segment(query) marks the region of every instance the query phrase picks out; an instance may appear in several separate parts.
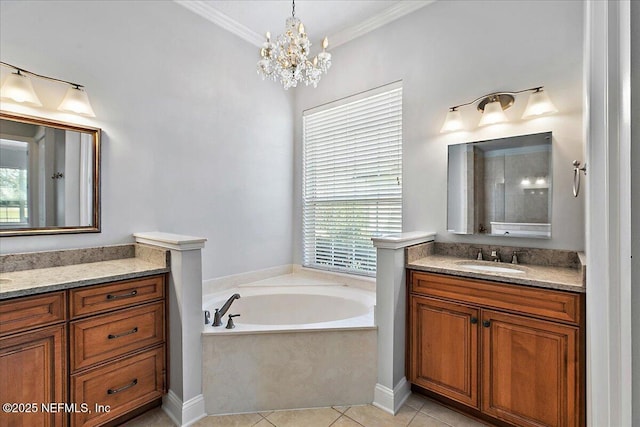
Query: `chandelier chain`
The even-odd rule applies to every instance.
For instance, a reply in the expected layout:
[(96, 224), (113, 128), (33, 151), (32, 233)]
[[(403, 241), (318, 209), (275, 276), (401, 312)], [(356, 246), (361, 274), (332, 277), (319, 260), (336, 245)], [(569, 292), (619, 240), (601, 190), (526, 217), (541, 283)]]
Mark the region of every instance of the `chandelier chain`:
[(295, 0), (292, 0), (292, 16), (295, 17)]

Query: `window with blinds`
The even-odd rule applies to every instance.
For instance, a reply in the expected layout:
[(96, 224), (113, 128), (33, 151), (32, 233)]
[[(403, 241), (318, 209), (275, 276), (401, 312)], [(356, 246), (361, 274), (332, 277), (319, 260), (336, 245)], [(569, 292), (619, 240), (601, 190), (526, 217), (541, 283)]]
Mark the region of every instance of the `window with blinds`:
[(306, 111), (303, 116), (304, 159), (303, 172), (303, 222), (304, 266), (358, 274), (376, 275), (376, 251), (372, 244), (371, 237), (402, 232), (402, 87), (400, 82)]

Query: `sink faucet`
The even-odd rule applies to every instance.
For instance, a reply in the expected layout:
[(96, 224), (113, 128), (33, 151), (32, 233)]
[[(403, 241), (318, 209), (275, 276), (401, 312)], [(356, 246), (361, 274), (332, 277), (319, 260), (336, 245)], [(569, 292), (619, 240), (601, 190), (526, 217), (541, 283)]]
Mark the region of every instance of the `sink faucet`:
[(491, 261), (497, 262), (501, 262), (500, 254), (500, 250), (498, 249), (496, 249), (491, 251), (491, 257), (490, 255)]
[(237, 293), (231, 296), (224, 304), (220, 309), (215, 308), (214, 319), (212, 326), (216, 327), (222, 325), (221, 319), (226, 313), (230, 307), (234, 300), (239, 299), (241, 296)]
[(471, 249), (478, 250), (476, 257), (476, 260), (483, 260), (483, 255), (482, 248), (474, 247)]

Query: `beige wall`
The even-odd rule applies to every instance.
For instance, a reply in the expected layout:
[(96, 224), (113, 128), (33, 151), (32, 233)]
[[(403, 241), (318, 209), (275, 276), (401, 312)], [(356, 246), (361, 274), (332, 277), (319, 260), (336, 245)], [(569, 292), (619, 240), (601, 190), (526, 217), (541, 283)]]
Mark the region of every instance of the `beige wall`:
[(257, 48), (172, 1), (4, 1), (0, 1), (0, 50), (3, 60), (34, 72), (85, 84), (97, 117), (91, 120), (55, 112), (66, 87), (33, 81), (46, 108), (32, 110), (34, 114), (92, 125), (103, 129), (102, 168), (102, 234), (2, 238), (1, 253), (85, 247), (132, 242), (132, 232), (159, 230), (208, 238), (203, 254), (203, 277), (207, 279), (291, 263), (292, 181), (292, 94), (256, 75)]
[[(583, 159), (582, 91), (583, 71), (583, 3), (578, 1), (436, 1), (435, 2), (415, 12), (333, 50), (333, 65), (316, 89), (303, 87), (295, 92), (295, 165), (294, 262), (301, 263), (301, 238), (302, 112), (306, 109), (398, 80), (403, 80), (403, 227), (405, 231), (421, 230), (438, 232), (438, 240), (497, 244), (506, 238), (482, 236), (458, 236), (446, 232), (447, 145), (524, 134), (552, 131), (554, 136), (553, 161), (554, 180), (553, 209), (553, 236), (552, 240), (511, 238), (508, 244), (553, 248), (584, 250), (584, 194), (575, 200), (571, 193), (572, 160)], [(519, 119), (526, 105), (527, 96), (518, 97), (515, 104), (505, 113), (514, 120), (508, 124), (475, 129), (480, 117), (474, 106), (466, 107), (462, 112), (472, 130), (448, 134), (439, 133), (449, 106), (471, 101), (476, 97), (496, 90), (516, 90), (544, 84), (561, 113), (524, 122)]]

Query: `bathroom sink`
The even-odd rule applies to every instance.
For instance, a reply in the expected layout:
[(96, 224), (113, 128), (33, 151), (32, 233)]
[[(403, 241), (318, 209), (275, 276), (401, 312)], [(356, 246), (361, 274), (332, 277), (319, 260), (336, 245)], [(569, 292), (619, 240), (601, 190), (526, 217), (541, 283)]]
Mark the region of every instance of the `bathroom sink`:
[(467, 262), (463, 263), (458, 263), (461, 267), (485, 272), (502, 273), (509, 273), (522, 274), (526, 272), (516, 268), (506, 267), (494, 265), (481, 264), (477, 264)]

